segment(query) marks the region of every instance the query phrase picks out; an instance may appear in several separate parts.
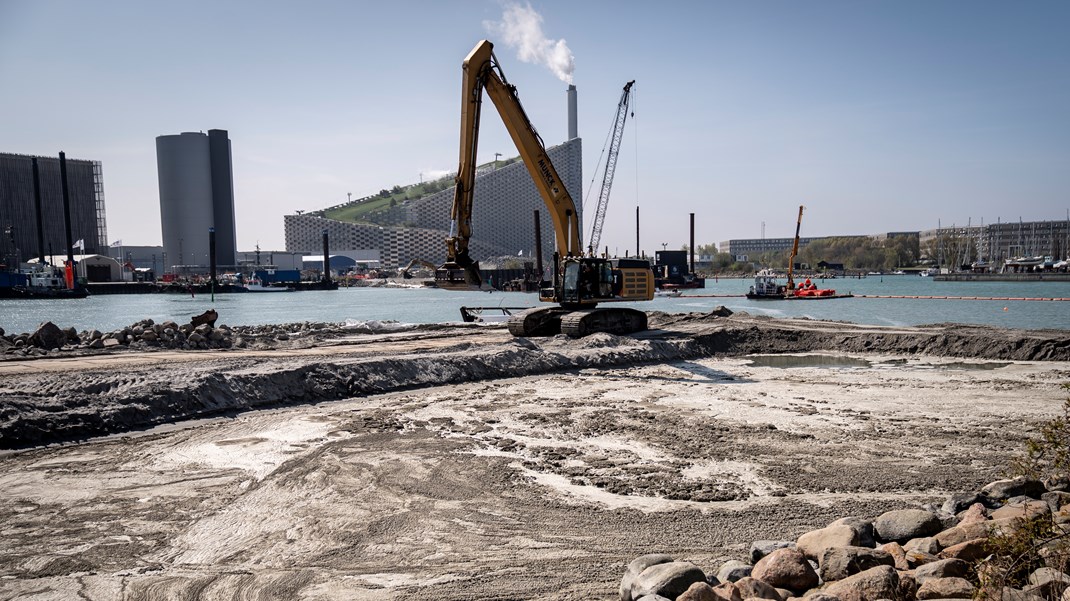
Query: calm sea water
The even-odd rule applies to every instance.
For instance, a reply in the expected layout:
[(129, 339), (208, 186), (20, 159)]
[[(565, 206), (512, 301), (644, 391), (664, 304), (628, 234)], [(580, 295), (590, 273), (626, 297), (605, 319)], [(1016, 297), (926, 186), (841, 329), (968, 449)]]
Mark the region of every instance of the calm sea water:
[[(279, 294), (216, 294), (214, 303), (207, 294), (194, 297), (179, 294), (103, 295), (73, 300), (0, 300), (0, 325), (7, 333), (30, 332), (45, 320), (65, 328), (112, 330), (146, 318), (182, 322), (212, 307), (220, 313), (219, 324), (252, 325), (308, 321), (334, 322), (379, 320), (412, 323), (433, 323), (460, 320), (460, 306), (491, 306), (522, 307), (538, 305), (535, 295), (523, 293), (454, 292), (427, 288), (345, 288), (334, 291), (314, 291)], [(857, 298), (814, 301), (750, 301), (737, 295), (745, 294), (752, 281), (748, 279), (708, 280), (706, 289), (688, 291), (679, 298), (661, 297), (632, 307), (670, 312), (705, 312), (721, 304), (733, 310), (773, 316), (788, 316), (882, 325), (914, 325), (949, 322), (993, 325), (1012, 328), (1052, 328), (1070, 330), (1070, 301), (934, 300)], [(937, 282), (917, 276), (872, 276), (862, 279), (837, 279), (820, 283), (822, 288), (829, 287), (859, 295), (897, 295), (1070, 298), (1070, 282)]]

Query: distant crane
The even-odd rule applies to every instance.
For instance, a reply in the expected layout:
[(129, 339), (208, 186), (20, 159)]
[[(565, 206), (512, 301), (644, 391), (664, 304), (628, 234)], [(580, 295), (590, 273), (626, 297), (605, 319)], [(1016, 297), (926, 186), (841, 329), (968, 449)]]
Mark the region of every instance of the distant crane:
[(611, 134), (611, 140), (600, 194), (594, 217), (588, 249), (592, 255), (599, 246), (618, 155), (629, 105), (631, 88), (636, 81), (632, 80), (624, 85)]

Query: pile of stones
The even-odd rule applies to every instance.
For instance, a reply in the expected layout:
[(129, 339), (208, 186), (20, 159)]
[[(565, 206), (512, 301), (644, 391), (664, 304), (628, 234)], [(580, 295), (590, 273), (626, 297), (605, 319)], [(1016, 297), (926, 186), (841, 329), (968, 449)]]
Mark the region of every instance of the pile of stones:
[(193, 325), (192, 323), (180, 325), (173, 321), (156, 323), (151, 319), (145, 319), (126, 327), (105, 333), (95, 329), (78, 332), (74, 327), (63, 329), (50, 322), (43, 323), (34, 332), (7, 336), (0, 328), (0, 351), (6, 354), (20, 356), (40, 356), (58, 354), (66, 352), (107, 349), (160, 347), (171, 349), (207, 349), (230, 348), (234, 343), (234, 334), (228, 326), (213, 327), (208, 324)]
[(131, 325), (109, 332), (94, 330), (78, 331), (74, 328), (61, 328), (50, 322), (43, 323), (34, 332), (8, 335), (0, 327), (0, 353), (17, 357), (58, 355), (67, 352), (84, 352), (108, 349), (147, 349), (157, 348), (187, 350), (257, 347), (268, 348), (306, 338), (309, 342), (342, 334), (351, 329), (347, 325), (324, 322), (300, 322), (283, 324), (248, 326), (235, 326), (186, 323), (181, 325), (173, 321), (158, 323), (151, 319), (145, 319)]
[[(1064, 533), (1063, 545), (1070, 534), (1070, 490), (1067, 480), (1042, 482), (1021, 478), (993, 482), (976, 493), (954, 495), (942, 505), (891, 511), (872, 519), (842, 518), (819, 530), (807, 532), (794, 541), (756, 541), (750, 547), (750, 562), (730, 561), (710, 575), (694, 564), (661, 554), (644, 555), (630, 562), (620, 585), (620, 601), (743, 601), (748, 599), (830, 601), (969, 599), (978, 594), (976, 569), (990, 553), (989, 537), (995, 534), (1010, 534), (1032, 517), (1045, 517)], [(1065, 554), (1041, 553), (1048, 565), (1032, 571), (1024, 588), (987, 591), (987, 598), (1020, 601), (1070, 601), (1070, 561)]]

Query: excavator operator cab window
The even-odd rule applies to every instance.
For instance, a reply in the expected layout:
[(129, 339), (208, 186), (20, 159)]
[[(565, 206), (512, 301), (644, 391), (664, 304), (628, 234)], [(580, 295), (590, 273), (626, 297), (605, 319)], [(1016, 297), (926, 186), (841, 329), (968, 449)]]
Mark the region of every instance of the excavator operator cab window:
[(580, 296), (581, 263), (577, 262), (568, 262), (565, 266), (565, 271), (563, 281), (563, 301), (567, 303), (574, 303), (579, 302)]
[(607, 261), (600, 264), (599, 269), (598, 294), (599, 298), (611, 298), (614, 296), (613, 289), (614, 285), (612, 265)]

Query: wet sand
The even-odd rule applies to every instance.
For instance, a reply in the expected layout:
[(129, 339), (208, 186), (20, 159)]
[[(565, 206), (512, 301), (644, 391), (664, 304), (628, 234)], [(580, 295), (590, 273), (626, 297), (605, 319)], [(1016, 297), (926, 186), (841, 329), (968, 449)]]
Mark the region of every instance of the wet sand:
[[(338, 336), (309, 346), (176, 357), (149, 353), (67, 358), (1, 365), (5, 424), (18, 423), (11, 411), (51, 395), (58, 413), (78, 413), (77, 402), (110, 402), (114, 435), (5, 453), (0, 459), (0, 597), (36, 599), (282, 598), (305, 599), (613, 599), (625, 564), (640, 553), (665, 552), (713, 571), (724, 559), (744, 557), (751, 540), (793, 537), (843, 516), (869, 516), (975, 489), (998, 477), (1030, 431), (1060, 410), (1070, 376), (1069, 362), (1021, 360), (978, 349), (981, 359), (963, 354), (961, 340), (908, 329), (854, 328), (836, 324), (737, 319), (731, 327), (713, 320), (677, 317), (645, 336), (522, 341), (494, 329), (400, 335)], [(129, 407), (156, 397), (176, 402), (182, 392), (220, 396), (200, 399), (206, 419), (120, 427)], [(1060, 347), (1058, 335), (979, 332), (989, 348)], [(269, 408), (250, 410), (223, 397), (236, 389), (260, 394)], [(337, 380), (360, 374), (390, 374), (391, 389), (386, 376), (335, 390)], [(887, 352), (907, 339), (935, 341), (917, 352)], [(764, 346), (782, 353), (773, 358), (745, 356)], [(303, 396), (270, 400), (272, 387)], [(794, 338), (794, 352), (784, 356), (786, 341)]]

